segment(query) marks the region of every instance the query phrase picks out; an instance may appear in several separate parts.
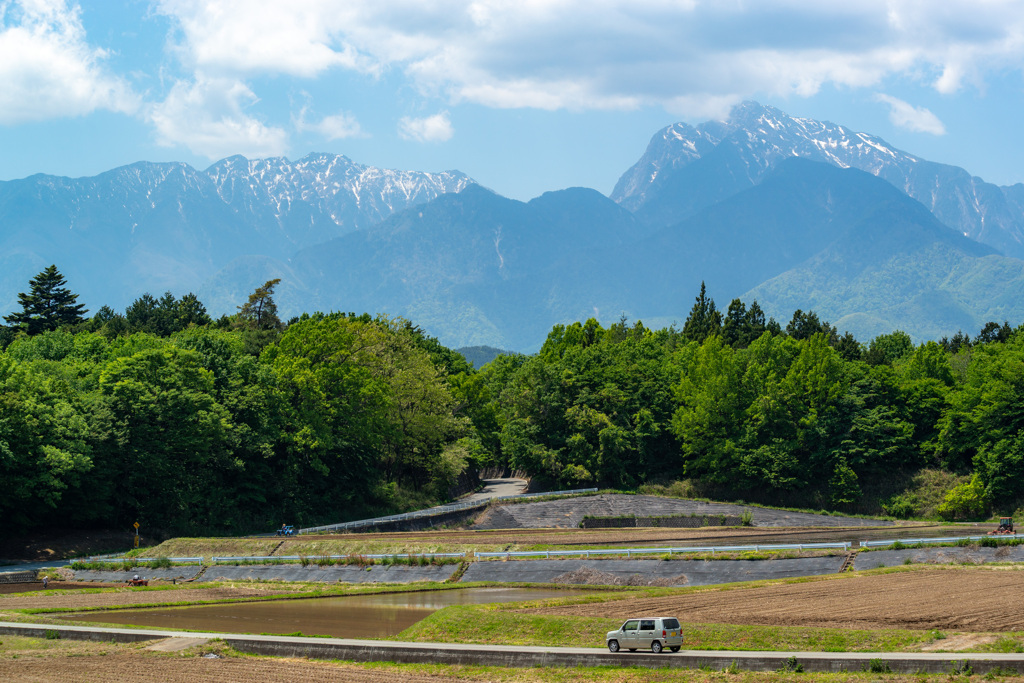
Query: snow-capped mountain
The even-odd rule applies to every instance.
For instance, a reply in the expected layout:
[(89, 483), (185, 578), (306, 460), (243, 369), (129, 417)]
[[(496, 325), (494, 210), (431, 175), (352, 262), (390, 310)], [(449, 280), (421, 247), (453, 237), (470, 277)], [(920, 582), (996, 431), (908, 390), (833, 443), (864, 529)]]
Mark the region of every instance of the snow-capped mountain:
[(775, 108), (747, 102), (734, 108), (728, 121), (703, 123), (695, 127), (679, 122), (656, 133), (642, 158), (621, 177), (612, 194), (615, 202), (662, 226), (680, 220), (707, 206), (756, 183), (776, 162), (788, 157), (800, 157), (865, 171), (884, 179), (924, 205), (943, 222), (967, 236), (1016, 257), (1024, 257), (1024, 186), (998, 187), (968, 173), (963, 168), (931, 162), (898, 149), (878, 137), (858, 132), (837, 124), (790, 116)]
[(295, 247), (308, 246), (379, 222), (397, 211), (426, 202), (442, 194), (460, 191), (475, 181), (456, 171), (431, 173), (383, 169), (357, 164), (344, 156), (329, 154), (311, 154), (295, 162), (281, 157), (248, 160), (241, 156), (229, 157), (214, 164), (203, 172), (214, 184), (219, 197), (237, 213), (248, 216), (255, 226), (265, 230), (267, 225), (276, 225)]
[(318, 154), (294, 162), (281, 158), (251, 160), (233, 156), (200, 171), (184, 163), (135, 163), (91, 177), (71, 178), (42, 175), (0, 183), (0, 307), (9, 312), (30, 276), (54, 262), (91, 307), (107, 304), (121, 309), (145, 291), (157, 294), (170, 290), (179, 295), (195, 290), (208, 278), (236, 258), (257, 255), (277, 257), (379, 222), (393, 213), (426, 202), (448, 192), (457, 192), (475, 181), (458, 172), (426, 173), (381, 169), (357, 164), (342, 156)]

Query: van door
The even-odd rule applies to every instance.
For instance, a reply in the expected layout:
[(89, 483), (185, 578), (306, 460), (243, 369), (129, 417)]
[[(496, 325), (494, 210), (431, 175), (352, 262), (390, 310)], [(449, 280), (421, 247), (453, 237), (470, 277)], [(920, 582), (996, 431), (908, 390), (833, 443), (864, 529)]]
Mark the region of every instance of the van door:
[(637, 641), (639, 624), (639, 620), (633, 619), (626, 622), (621, 628), (622, 636), (620, 642), (620, 649), (636, 649), (639, 647)]
[(655, 620), (642, 619), (640, 621), (637, 638), (638, 648), (649, 648), (651, 644), (657, 637), (655, 633)]

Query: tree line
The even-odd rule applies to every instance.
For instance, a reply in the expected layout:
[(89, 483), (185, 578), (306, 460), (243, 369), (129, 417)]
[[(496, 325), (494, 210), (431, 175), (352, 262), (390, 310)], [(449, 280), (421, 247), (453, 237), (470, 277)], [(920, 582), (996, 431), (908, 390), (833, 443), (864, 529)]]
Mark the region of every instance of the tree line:
[(351, 313), (321, 313), (280, 321), (273, 300), (274, 280), (257, 289), (236, 314), (213, 321), (195, 296), (141, 296), (122, 315), (104, 307), (89, 319), (54, 266), (35, 277), (0, 340), (0, 509), (10, 529), (50, 525), (89, 527), (127, 526), (135, 520), (170, 533), (234, 533), (270, 529), (284, 522), (311, 525), (415, 508), (443, 500), (461, 474), (483, 466), (515, 467), (555, 487), (598, 486), (630, 490), (654, 482), (689, 481), (695, 492), (725, 499), (907, 516), (916, 510), (909, 483), (918, 471), (939, 470), (955, 475), (942, 512), (951, 517), (1017, 510), (1024, 493), (1020, 469), (1024, 455), (1024, 333), (1007, 325), (988, 324), (976, 337), (915, 344), (901, 331), (860, 343), (809, 312), (798, 311), (784, 328), (756, 305), (733, 300), (723, 316), (702, 286), (683, 328), (650, 329), (624, 319), (605, 328), (595, 320), (555, 326), (537, 355), (503, 355), (478, 370), (407, 320)]

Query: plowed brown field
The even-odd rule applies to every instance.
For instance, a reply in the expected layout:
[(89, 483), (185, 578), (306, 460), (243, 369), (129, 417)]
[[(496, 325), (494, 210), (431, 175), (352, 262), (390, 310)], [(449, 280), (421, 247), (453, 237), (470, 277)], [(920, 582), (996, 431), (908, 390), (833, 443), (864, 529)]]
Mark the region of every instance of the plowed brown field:
[(670, 597), (629, 599), (600, 603), (523, 610), (528, 613), (620, 618), (642, 614), (669, 614), (688, 622), (875, 629), (935, 629), (969, 631), (1007, 631), (1024, 629), (1024, 571), (1011, 569), (959, 569), (912, 571), (874, 575), (843, 575), (799, 583), (783, 583), (728, 590), (708, 590)]
[[(389, 683), (395, 680), (394, 672), (370, 670), (336, 664), (288, 660), (267, 660), (248, 658), (209, 659), (192, 657), (147, 656), (142, 653), (118, 653), (118, 654), (63, 657), (39, 656), (20, 656), (16, 659), (0, 660), (0, 680), (13, 681), (119, 683), (138, 681), (170, 683), (204, 681), (232, 683), (250, 681), (265, 683), (324, 682), (349, 681), (357, 683)], [(452, 680), (448, 677), (423, 675), (402, 671), (402, 683), (439, 683)]]
[(182, 603), (187, 602), (236, 599), (241, 600), (280, 594), (287, 591), (259, 589), (219, 587), (207, 589), (188, 589), (153, 591), (123, 588), (110, 592), (84, 594), (80, 592), (59, 593), (50, 595), (44, 595), (36, 593), (0, 596), (0, 610), (64, 608), (80, 609), (164, 603)]

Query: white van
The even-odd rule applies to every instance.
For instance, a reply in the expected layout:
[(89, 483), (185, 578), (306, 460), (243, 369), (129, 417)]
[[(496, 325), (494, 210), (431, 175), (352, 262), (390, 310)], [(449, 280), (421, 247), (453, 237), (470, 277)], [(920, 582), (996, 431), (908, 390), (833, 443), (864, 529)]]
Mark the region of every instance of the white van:
[(614, 653), (622, 649), (627, 649), (631, 652), (641, 648), (645, 649), (650, 648), (653, 653), (659, 653), (666, 647), (670, 648), (672, 652), (679, 652), (683, 641), (680, 623), (677, 618), (667, 617), (641, 617), (627, 619), (618, 630), (608, 632), (606, 636), (607, 645), (610, 651)]

